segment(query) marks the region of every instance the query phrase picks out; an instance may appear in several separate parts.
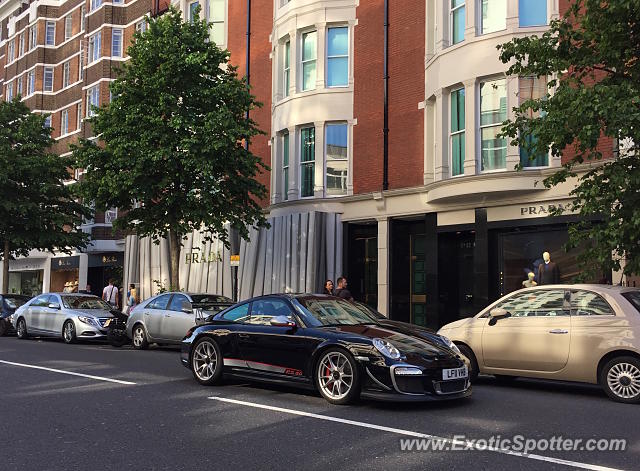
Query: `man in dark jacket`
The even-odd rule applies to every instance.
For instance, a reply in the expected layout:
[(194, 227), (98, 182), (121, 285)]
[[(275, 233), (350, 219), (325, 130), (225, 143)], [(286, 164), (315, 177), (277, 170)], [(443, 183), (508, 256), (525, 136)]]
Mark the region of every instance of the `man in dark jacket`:
[(335, 296), (351, 301), (355, 300), (347, 287), (347, 279), (344, 277), (339, 277), (337, 280), (337, 288), (335, 292)]

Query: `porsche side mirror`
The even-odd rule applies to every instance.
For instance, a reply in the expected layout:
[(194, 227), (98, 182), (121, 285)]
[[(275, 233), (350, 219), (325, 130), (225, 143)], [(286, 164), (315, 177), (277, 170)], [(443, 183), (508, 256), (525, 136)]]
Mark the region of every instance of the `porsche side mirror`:
[(270, 324), (271, 326), (280, 327), (288, 327), (292, 328), (296, 327), (296, 323), (290, 319), (286, 316), (276, 316), (271, 318), (270, 320)]
[(498, 320), (506, 318), (511, 317), (511, 313), (501, 308), (497, 308), (490, 311), (490, 316), (489, 325), (492, 326), (496, 324)]

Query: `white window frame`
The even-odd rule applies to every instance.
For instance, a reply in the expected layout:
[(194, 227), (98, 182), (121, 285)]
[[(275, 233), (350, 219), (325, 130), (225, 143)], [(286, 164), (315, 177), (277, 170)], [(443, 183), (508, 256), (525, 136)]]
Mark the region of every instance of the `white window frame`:
[(16, 79), (17, 85), (16, 96), (23, 96), (23, 77), (21, 76)]
[(80, 130), (82, 125), (83, 116), (83, 112), (82, 105), (83, 104), (82, 100), (80, 100), (77, 106), (77, 117), (76, 115), (77, 121), (77, 125), (76, 130)]
[[(299, 138), (299, 160), (298, 158), (300, 181), (298, 194), (300, 199), (309, 199), (315, 197), (315, 183), (316, 173), (315, 169), (316, 157), (316, 134), (317, 130), (314, 125), (308, 125), (300, 127)], [(304, 152), (303, 151), (303, 131), (306, 129), (314, 129), (314, 146), (313, 159), (306, 161), (302, 160)], [(312, 194), (308, 196), (303, 196), (303, 173), (302, 168), (309, 165), (313, 170), (313, 178), (311, 192)]]
[(13, 39), (9, 42), (8, 49), (8, 63), (13, 62), (15, 59), (15, 40)]
[(283, 97), (288, 97), (290, 92), (290, 88), (291, 54), (291, 43), (290, 39), (287, 39), (282, 46), (283, 56), (283, 76), (282, 80), (283, 92)]
[(45, 117), (44, 123), (44, 127), (49, 128), (51, 128), (52, 124), (52, 117), (50, 113), (49, 115)]
[[(481, 88), (483, 84), (487, 84), (492, 82), (503, 81), (505, 82), (505, 92), (507, 115), (509, 108), (509, 96), (507, 79), (504, 77), (495, 77), (491, 78), (488, 78), (479, 82), (477, 86), (478, 99), (477, 104), (477, 114), (478, 132), (477, 136), (479, 147), (479, 152), (477, 153), (478, 163), (477, 162), (478, 167), (482, 173), (503, 172), (508, 169), (505, 161), (505, 167), (501, 168), (491, 169), (486, 170), (482, 168), (482, 130), (484, 129), (500, 127), (502, 126), (502, 121), (490, 124), (482, 124), (481, 116), (482, 110), (482, 101)], [(505, 142), (508, 149), (508, 141)]]
[[(334, 198), (347, 196), (349, 193), (349, 177), (350, 147), (350, 133), (349, 124), (344, 121), (338, 121), (334, 122), (326, 122), (324, 128), (324, 165), (323, 169), (324, 177), (324, 190), (326, 198)], [(328, 144), (327, 133), (328, 135), (328, 128), (332, 126), (342, 126), (346, 127), (347, 140), (346, 144), (347, 156), (343, 159), (330, 159), (335, 162), (346, 162), (347, 174), (345, 193), (341, 194), (330, 195), (328, 192), (328, 187), (327, 180), (328, 176), (327, 171), (327, 163), (329, 162), (327, 150)]]
[(13, 82), (11, 82), (7, 84), (6, 89), (6, 101), (11, 101), (13, 98)]
[[(466, 100), (467, 100), (465, 87), (458, 87), (451, 90), (449, 94), (449, 118), (448, 122), (449, 142), (449, 154), (450, 176), (453, 178), (461, 176), (464, 176), (464, 163), (466, 159), (466, 143), (465, 146), (465, 155), (463, 156), (461, 173), (457, 175), (453, 175), (453, 139), (455, 136), (462, 135), (466, 136)], [(464, 125), (462, 129), (457, 131), (452, 131), (451, 121), (451, 117), (453, 113), (452, 98), (454, 93), (459, 92), (461, 89), (464, 93), (465, 107), (465, 121)]]
[(117, 208), (111, 208), (106, 211), (105, 210), (104, 216), (105, 224), (113, 224), (113, 222), (117, 219), (118, 213), (118, 212)]
[(25, 34), (27, 33), (22, 32), (24, 33), (20, 34), (19, 41), (19, 51), (18, 56), (20, 57), (24, 55), (25, 51)]
[(102, 0), (90, 0), (90, 10), (91, 12), (95, 10), (101, 6), (102, 4)]
[(69, 111), (70, 110), (66, 109), (61, 112), (61, 136), (67, 135), (69, 132)]
[(69, 86), (70, 82), (70, 61), (66, 61), (63, 65), (63, 79), (62, 88), (65, 88)]
[(211, 23), (209, 27), (210, 31), (209, 36), (210, 40), (213, 40), (213, 31), (216, 26), (221, 26), (223, 30), (223, 39), (222, 43), (216, 44), (220, 47), (226, 45), (227, 40), (226, 37), (226, 25), (228, 12), (228, 8), (227, 0), (223, 0), (224, 4), (224, 15), (222, 19), (215, 19), (211, 17), (211, 4), (212, 0), (206, 0), (206, 9), (205, 16), (208, 23)]
[(37, 25), (33, 25), (29, 30), (29, 50), (30, 50), (34, 49), (37, 45)]
[[(457, 43), (454, 43), (453, 31), (454, 17), (454, 12), (461, 8), (466, 8), (466, 4), (468, 0), (466, 0), (461, 4), (453, 8), (451, 6), (451, 0), (446, 0), (448, 1), (449, 13), (449, 44), (452, 45), (458, 44), (464, 42), (464, 32), (463, 35), (463, 39)], [(465, 17), (465, 31), (467, 26), (466, 21), (466, 17)], [(465, 12), (465, 16), (466, 16), (466, 11)]]
[(35, 91), (35, 70), (32, 70), (27, 73), (27, 96), (31, 95), (36, 92)]
[[(350, 28), (346, 25), (334, 25), (326, 29), (326, 37), (325, 52), (326, 50), (325, 83), (327, 84), (327, 88), (344, 88), (349, 86), (350, 56)], [(347, 75), (345, 84), (335, 85), (328, 85), (329, 62), (331, 58), (347, 58)], [(329, 29), (347, 29), (347, 54), (343, 55), (329, 56), (329, 43), (328, 45), (329, 37)]]
[(45, 45), (54, 46), (56, 41), (55, 42), (56, 25), (55, 21), (46, 21), (45, 24)]
[[(504, 10), (504, 27), (499, 29), (494, 30), (485, 32), (484, 29), (483, 13), (482, 9), (483, 5), (483, 0), (477, 0), (477, 34), (482, 35), (494, 33), (500, 31), (506, 30), (506, 21), (508, 4), (508, 0), (503, 0), (505, 9)], [(487, 5), (491, 4), (493, 0), (489, 0)]]
[(135, 27), (136, 31), (137, 32), (141, 34), (145, 32), (147, 28), (147, 24), (146, 19), (144, 19), (136, 23)]
[(81, 27), (81, 31), (86, 31), (86, 7), (84, 4), (81, 6), (80, 13)]
[[(54, 84), (54, 67), (44, 67), (43, 72), (43, 91), (46, 92), (53, 92)], [(48, 89), (47, 84), (47, 76), (49, 72), (51, 77), (50, 83), (51, 81), (51, 85), (50, 89)]]
[(90, 64), (98, 61), (101, 57), (101, 31), (98, 32), (90, 36), (88, 42), (88, 63)]
[(65, 41), (71, 38), (72, 37), (73, 23), (73, 18), (71, 14), (68, 14), (65, 18)]
[[(282, 173), (283, 179), (282, 181), (283, 201), (288, 201), (288, 191), (290, 188), (290, 172), (291, 164), (290, 141), (291, 137), (287, 129), (281, 133), (282, 161)], [(286, 166), (284, 159), (286, 153), (287, 157), (287, 161)]]
[(92, 105), (98, 107), (100, 106), (100, 85), (98, 84), (87, 90), (87, 108), (86, 112), (88, 117), (92, 117), (97, 113), (92, 109)]
[(84, 50), (84, 46), (81, 44), (80, 50), (79, 53), (79, 65), (78, 78), (79, 80), (83, 80), (84, 75), (83, 71), (84, 65), (84, 58), (85, 54)]
[[(300, 45), (300, 86), (302, 91), (308, 91), (315, 90), (317, 86), (317, 75), (318, 71), (317, 66), (318, 46), (317, 48), (318, 38), (318, 30), (311, 30), (305, 31), (301, 34)], [(305, 37), (311, 33), (315, 33), (315, 39), (316, 43), (315, 50), (315, 57), (312, 59), (304, 59), (304, 51)], [(304, 68), (306, 64), (309, 64), (313, 62), (315, 65), (315, 80), (310, 88), (305, 88), (304, 79)]]
[[(124, 36), (122, 28), (113, 28), (112, 31), (111, 54), (114, 57), (123, 57), (123, 38)], [(118, 38), (118, 42), (116, 42), (116, 38)], [(118, 49), (116, 50), (116, 44)]]

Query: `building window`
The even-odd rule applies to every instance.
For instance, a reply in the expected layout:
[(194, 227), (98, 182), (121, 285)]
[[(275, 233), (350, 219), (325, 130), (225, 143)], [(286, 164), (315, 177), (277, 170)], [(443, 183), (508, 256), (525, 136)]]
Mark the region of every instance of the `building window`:
[(44, 69), (43, 80), (43, 90), (46, 92), (52, 92), (53, 90), (53, 85), (54, 71), (53, 67), (45, 67)]
[(13, 40), (11, 40), (8, 45), (8, 62), (12, 62), (15, 58), (15, 41)]
[(301, 197), (310, 197), (314, 196), (314, 180), (315, 158), (315, 127), (301, 128), (301, 144), (300, 173)]
[(18, 96), (22, 96), (23, 94), (23, 77), (19, 77), (17, 80), (17, 94)]
[(79, 80), (83, 80), (84, 60), (84, 51), (82, 45), (81, 46), (79, 56), (79, 67), (78, 76)]
[(48, 45), (55, 45), (55, 22), (51, 21), (47, 21), (46, 23), (45, 36), (45, 44)]
[(280, 0), (280, 6), (282, 7), (287, 5), (290, 1), (291, 0)]
[(142, 20), (142, 21), (137, 22), (135, 27), (137, 32), (141, 34), (145, 32), (146, 30), (147, 25), (146, 20)]
[(289, 182), (289, 150), (290, 152), (289, 143), (289, 132), (284, 132), (282, 136), (282, 152), (283, 158), (282, 162), (283, 176), (283, 200), (288, 200)]
[(88, 57), (89, 63), (95, 62), (100, 59), (101, 55), (101, 31), (89, 37), (89, 50)]
[(542, 26), (548, 24), (547, 13), (547, 0), (519, 0), (519, 27)]
[(348, 39), (348, 27), (341, 27), (337, 28), (328, 28), (327, 59), (327, 84), (329, 87), (336, 86), (344, 86), (348, 85), (348, 52), (349, 48)]
[(348, 158), (348, 124), (331, 124), (326, 126), (326, 192), (327, 196), (341, 196), (347, 194)]
[(481, 0), (481, 35), (506, 29), (507, 0)]
[(8, 85), (7, 83), (6, 94), (6, 99), (7, 101), (11, 101), (13, 98), (13, 83), (9, 83)]
[(77, 106), (77, 124), (76, 128), (77, 130), (81, 129), (83, 113), (82, 108), (82, 101), (80, 101)]
[(289, 97), (290, 81), (290, 41), (287, 41), (284, 45), (284, 51), (283, 84), (283, 97)]
[[(519, 77), (519, 104), (521, 105), (528, 100), (532, 99), (537, 100), (546, 97), (547, 91), (547, 85), (546, 77)], [(542, 152), (535, 156), (521, 147), (520, 150), (520, 162), (523, 167), (535, 167), (548, 166), (549, 162), (549, 157), (548, 152)], [(540, 112), (529, 109), (526, 116), (531, 119), (536, 118), (540, 116)], [(531, 133), (524, 137), (530, 145), (535, 144), (535, 136)]]
[(123, 33), (122, 29), (112, 29), (112, 56), (117, 57), (122, 57), (122, 41)]
[(210, 40), (217, 45), (221, 45), (225, 44), (225, 32), (226, 4), (225, 0), (209, 0), (208, 11), (208, 21), (210, 23)]
[(195, 2), (191, 2), (189, 5), (189, 19), (191, 23), (195, 22), (199, 20), (199, 16), (197, 12), (198, 6), (199, 6), (199, 2), (197, 1)]
[(31, 50), (36, 47), (37, 43), (37, 25), (33, 25), (29, 30), (29, 50)]
[(68, 127), (69, 121), (69, 111), (67, 110), (63, 110), (61, 114), (61, 135), (65, 135), (68, 134), (69, 130), (69, 125)]
[(93, 107), (100, 107), (100, 101), (99, 97), (100, 91), (99, 85), (95, 86), (90, 88), (87, 92), (87, 117), (94, 116), (96, 113)]
[(18, 54), (20, 58), (25, 52), (25, 35), (24, 33), (20, 35), (19, 40), (19, 52)]
[(90, 11), (92, 11), (98, 8), (102, 5), (102, 0), (90, 0)]
[(124, 4), (124, 0), (112, 0), (114, 4)]
[(70, 61), (68, 61), (63, 64), (63, 88), (65, 88), (69, 86), (70, 82)]
[(82, 31), (86, 31), (86, 9), (85, 5), (82, 5), (81, 8), (80, 13), (81, 25), (81, 29)]
[(317, 31), (313, 31), (302, 34), (302, 90), (313, 90), (316, 86), (316, 70), (317, 48)]
[(450, 13), (451, 44), (456, 44), (464, 40), (465, 28), (465, 0), (450, 0), (451, 4)]
[(481, 157), (481, 170), (486, 171), (504, 169), (506, 168), (507, 142), (504, 137), (500, 138), (497, 137), (501, 130), (502, 124), (507, 118), (507, 110), (506, 79), (497, 80), (484, 82), (480, 84), (480, 123)]
[(27, 91), (28, 95), (35, 93), (35, 72), (36, 71), (32, 70), (27, 74), (27, 87), (28, 87)]
[(73, 19), (71, 14), (70, 14), (65, 17), (65, 41), (71, 38), (72, 37), (72, 33)]
[(47, 128), (51, 128), (52, 123), (52, 119), (50, 114), (46, 116), (44, 122), (44, 127)]
[(451, 158), (451, 175), (455, 176), (464, 174), (465, 147), (465, 90), (462, 88), (451, 92), (451, 121), (450, 136)]

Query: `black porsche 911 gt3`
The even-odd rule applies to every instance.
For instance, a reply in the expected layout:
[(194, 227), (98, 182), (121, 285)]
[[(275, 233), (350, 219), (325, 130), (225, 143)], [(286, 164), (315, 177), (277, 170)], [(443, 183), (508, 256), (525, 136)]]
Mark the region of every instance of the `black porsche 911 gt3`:
[(375, 319), (366, 309), (337, 297), (305, 294), (281, 294), (260, 296), (235, 305), (217, 314), (206, 324), (193, 327), (182, 342), (181, 361), (201, 384), (215, 385), (227, 374), (247, 379), (285, 383), (318, 390), (329, 403), (344, 404), (354, 401), (360, 396), (376, 399), (407, 400), (439, 400), (460, 398), (472, 394), (466, 360), (447, 339), (434, 334), (433, 340), (421, 335), (413, 335), (406, 329), (400, 331)]

